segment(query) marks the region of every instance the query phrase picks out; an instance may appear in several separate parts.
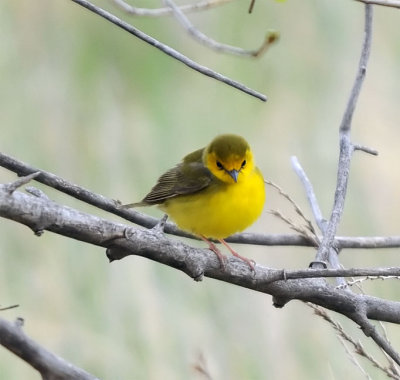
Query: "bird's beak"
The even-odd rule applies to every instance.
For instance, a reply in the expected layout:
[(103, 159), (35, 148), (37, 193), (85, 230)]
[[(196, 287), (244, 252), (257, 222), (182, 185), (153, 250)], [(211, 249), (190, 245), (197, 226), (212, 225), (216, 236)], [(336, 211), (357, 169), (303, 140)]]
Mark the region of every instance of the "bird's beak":
[(235, 169), (231, 170), (226, 172), (232, 177), (235, 182), (237, 182), (238, 178), (239, 171), (238, 171)]

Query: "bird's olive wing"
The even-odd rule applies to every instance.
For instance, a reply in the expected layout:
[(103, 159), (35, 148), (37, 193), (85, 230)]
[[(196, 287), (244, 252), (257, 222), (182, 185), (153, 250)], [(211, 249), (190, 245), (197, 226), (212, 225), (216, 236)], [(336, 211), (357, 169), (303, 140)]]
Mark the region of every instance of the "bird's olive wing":
[(157, 183), (141, 202), (144, 204), (159, 204), (170, 198), (180, 195), (191, 194), (206, 188), (211, 183), (212, 176), (211, 172), (200, 162), (183, 162), (165, 173), (159, 178)]

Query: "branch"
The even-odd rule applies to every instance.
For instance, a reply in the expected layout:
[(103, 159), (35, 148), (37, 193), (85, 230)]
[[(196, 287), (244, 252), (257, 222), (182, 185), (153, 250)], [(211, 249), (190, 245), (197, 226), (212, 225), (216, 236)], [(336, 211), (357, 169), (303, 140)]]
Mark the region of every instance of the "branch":
[[(305, 172), (301, 166), (297, 158), (294, 156), (291, 158), (292, 166), (296, 173), (299, 177), (305, 189), (307, 197), (311, 207), (311, 209), (319, 229), (324, 236), (325, 233), (327, 222), (323, 217), (313, 189), (313, 187)], [(338, 253), (341, 249), (339, 245), (336, 245), (337, 241), (334, 239), (335, 247), (330, 247), (328, 254), (328, 259), (330, 264), (332, 268), (336, 269), (340, 269), (341, 267), (338, 256)], [(337, 277), (336, 280), (337, 284), (347, 290), (347, 283), (343, 277)], [(310, 267), (322, 266), (321, 263), (311, 262)], [(318, 238), (318, 242), (322, 241)]]
[[(25, 176), (39, 172), (40, 174), (35, 177), (35, 180), (48, 186), (71, 196), (79, 200), (116, 215), (138, 225), (148, 228), (152, 228), (157, 225), (158, 219), (143, 214), (133, 209), (128, 209), (120, 208), (118, 202), (99, 194), (94, 193), (82, 187), (72, 183), (52, 173), (39, 169), (0, 152), (0, 166), (1, 166), (15, 173), (19, 176)], [(303, 236), (291, 234), (272, 234), (246, 233), (236, 234), (225, 240), (232, 243), (268, 246), (304, 246), (315, 247), (315, 242), (308, 239)], [(335, 237), (335, 243), (340, 249), (345, 248), (363, 248), (367, 249), (386, 248), (396, 248), (400, 247), (400, 236), (389, 236), (387, 237)], [(190, 238), (198, 240), (198, 238), (186, 232), (181, 230), (173, 223), (165, 223), (164, 232), (177, 236)]]
[[(155, 9), (143, 8), (134, 7), (122, 0), (111, 0), (121, 9), (125, 12), (132, 15), (137, 16), (158, 17), (167, 15), (171, 15), (173, 12), (171, 8), (167, 7)], [(183, 12), (191, 12), (205, 10), (214, 7), (232, 2), (234, 0), (204, 0), (193, 4), (182, 5), (178, 8)]]
[(222, 82), (239, 90), (257, 98), (263, 101), (267, 100), (266, 96), (256, 91), (249, 88), (242, 84), (197, 63), (170, 47), (149, 36), (131, 25), (123, 21), (112, 14), (92, 4), (86, 0), (71, 0), (74, 2), (109, 21), (119, 27), (145, 42), (153, 46), (173, 58), (183, 63), (187, 66), (202, 74)]
[(355, 0), (366, 4), (373, 4), (383, 6), (391, 7), (396, 8), (400, 8), (400, 1), (396, 0)]
[(297, 157), (291, 156), (291, 161), (293, 169), (300, 179), (304, 187), (306, 192), (307, 198), (311, 207), (311, 209), (318, 227), (323, 234), (327, 221), (323, 217), (313, 189), (313, 187), (305, 172), (298, 161)]
[(309, 278), (316, 278), (341, 277), (351, 277), (370, 276), (385, 277), (389, 276), (393, 276), (397, 279), (400, 275), (400, 267), (390, 267), (388, 268), (360, 268), (338, 269), (317, 269), (285, 270), (281, 279), (286, 280), (292, 279)]
[[(233, 257), (228, 257), (225, 271), (220, 269), (220, 264), (214, 253), (207, 249), (200, 249), (191, 247), (181, 241), (169, 239), (157, 229), (147, 230), (138, 229), (81, 212), (69, 207), (60, 205), (43, 197), (37, 197), (16, 191), (11, 194), (7, 191), (7, 185), (0, 185), (0, 216), (27, 225), (35, 232), (49, 231), (92, 244), (107, 248), (107, 255), (111, 261), (124, 258), (129, 255), (141, 256), (180, 270), (197, 280), (201, 280), (205, 276), (272, 295), (288, 301), (294, 299), (308, 301), (338, 312), (353, 310), (360, 303), (364, 305), (368, 318), (396, 323), (400, 323), (400, 303), (363, 295), (358, 295), (340, 290), (319, 280), (300, 279), (284, 281), (286, 273), (296, 273), (257, 265), (254, 273), (240, 260)], [(386, 268), (387, 273), (398, 273), (398, 269)], [(373, 273), (368, 270), (360, 270), (360, 274)], [(340, 273), (327, 270), (327, 274), (336, 275)], [(319, 276), (325, 273), (309, 271)]]
[(171, 0), (163, 0), (165, 4), (172, 10), (174, 15), (177, 20), (187, 32), (189, 34), (195, 39), (204, 45), (219, 52), (228, 53), (242, 56), (258, 58), (268, 50), (269, 46), (277, 40), (278, 36), (276, 32), (272, 32), (267, 33), (266, 37), (262, 45), (258, 49), (254, 50), (247, 50), (226, 44), (220, 43), (214, 40), (207, 36), (196, 28), (189, 20), (185, 15), (183, 11)]
[(12, 352), (40, 372), (43, 380), (96, 380), (96, 377), (75, 366), (47, 350), (32, 339), (25, 335), (22, 329), (23, 319), (18, 319), (14, 324), (0, 318), (0, 344)]
[(365, 5), (365, 24), (363, 45), (357, 74), (347, 105), (340, 128), (340, 150), (337, 181), (333, 209), (328, 223), (324, 232), (324, 237), (317, 252), (316, 261), (323, 262), (327, 262), (329, 257), (329, 252), (332, 247), (338, 225), (342, 216), (347, 189), (351, 158), (353, 151), (353, 146), (350, 140), (351, 123), (355, 107), (361, 88), (366, 73), (366, 69), (369, 56), (372, 36), (372, 5)]
[(241, 260), (231, 257), (227, 259), (226, 267), (221, 271), (219, 260), (210, 250), (193, 248), (181, 242), (168, 239), (160, 230), (160, 225), (151, 230), (136, 229), (123, 224), (113, 222), (60, 205), (45, 197), (25, 194), (19, 191), (9, 192), (10, 185), (0, 185), (0, 216), (28, 225), (39, 237), (46, 230), (86, 242), (107, 248), (107, 255), (110, 261), (118, 260), (130, 255), (138, 255), (161, 263), (180, 270), (199, 282), (205, 276), (272, 295), (275, 307), (282, 307), (288, 302), (295, 299), (310, 302), (345, 315), (360, 325), (367, 336), (371, 336), (394, 361), (400, 365), (399, 357), (389, 344), (383, 344), (381, 338), (360, 324), (371, 319), (400, 324), (400, 303), (364, 295), (359, 295), (334, 287), (319, 279), (304, 279), (288, 280), (285, 271), (256, 265), (254, 272)]
[(360, 326), (366, 336), (371, 337), (374, 341), (383, 351), (385, 353), (391, 358), (400, 366), (400, 356), (396, 350), (392, 346), (388, 339), (386, 339), (383, 335), (379, 333), (375, 326), (365, 317), (365, 313), (361, 310), (357, 310), (356, 312), (348, 315), (350, 319), (351, 319)]

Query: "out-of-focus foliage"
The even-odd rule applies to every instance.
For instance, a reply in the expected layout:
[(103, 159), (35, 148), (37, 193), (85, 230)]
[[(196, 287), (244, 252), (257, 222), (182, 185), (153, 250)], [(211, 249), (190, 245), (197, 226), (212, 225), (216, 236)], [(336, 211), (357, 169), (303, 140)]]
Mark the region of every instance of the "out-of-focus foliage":
[[(246, 48), (257, 48), (269, 28), (278, 30), (282, 38), (261, 60), (250, 60), (217, 54), (191, 40), (171, 17), (155, 19), (130, 19), (104, 0), (96, 3), (131, 21), (137, 27), (186, 54), (193, 59), (269, 95), (266, 104), (194, 72), (68, 0), (4, 0), (0, 2), (0, 150), (106, 196), (128, 202), (140, 199), (163, 171), (176, 163), (185, 154), (204, 145), (219, 132), (242, 133), (251, 143), (264, 176), (279, 184), (310, 214), (302, 188), (289, 164), (290, 155), (297, 155), (313, 183), (324, 214), (328, 216), (332, 204), (338, 152), (338, 128), (358, 62), (363, 30), (363, 4), (346, 0), (288, 1), (284, 3), (258, 0), (252, 15), (247, 14), (248, 1), (241, 1), (189, 16), (195, 25), (214, 39)], [(282, 311), (274, 309), (268, 296), (207, 279), (198, 284), (178, 272), (135, 256), (109, 265), (103, 249), (47, 233), (38, 239), (26, 228), (10, 221), (0, 220), (0, 305), (19, 303), (21, 308), (1, 313), (4, 318), (25, 317), (27, 333), (58, 354), (104, 379), (202, 379), (193, 368), (203, 355), (213, 379), (317, 379), (364, 378), (351, 362), (331, 329), (300, 302), (289, 303)], [(367, 77), (354, 119), (354, 140), (380, 150), (377, 158), (356, 152), (353, 162), (348, 197), (340, 234), (357, 235), (398, 234), (400, 209), (399, 133), (400, 63), (400, 14), (393, 9), (375, 9), (373, 48)], [(266, 266), (292, 268), (306, 267), (315, 253), (312, 249), (256, 247), (239, 246), (238, 251)], [(343, 251), (340, 258), (345, 266), (373, 266), (398, 265), (397, 251)], [(39, 379), (32, 369), (4, 349), (0, 349), (1, 379)], [(287, 227), (266, 212), (251, 231), (289, 232)], [(116, 218), (35, 183), (55, 200), (100, 215)], [(394, 299), (398, 298), (395, 281), (368, 284), (369, 293)], [(275, 190), (268, 188), (267, 209), (278, 209), (294, 217), (293, 211)], [(0, 182), (12, 181), (16, 176), (0, 168)], [(341, 321), (355, 337), (363, 337), (351, 324)], [(392, 342), (398, 341), (399, 332), (389, 326)], [(135, 5), (158, 7), (158, 2), (140, 1)], [(380, 376), (370, 365), (364, 363), (374, 379)], [(159, 216), (156, 210), (145, 210)]]

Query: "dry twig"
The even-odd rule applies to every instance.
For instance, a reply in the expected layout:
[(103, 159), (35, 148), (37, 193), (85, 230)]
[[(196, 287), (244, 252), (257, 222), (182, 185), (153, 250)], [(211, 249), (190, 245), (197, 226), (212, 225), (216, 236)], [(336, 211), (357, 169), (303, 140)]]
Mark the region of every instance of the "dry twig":
[(268, 50), (268, 49), (279, 37), (277, 32), (273, 31), (268, 32), (262, 45), (257, 50), (247, 50), (215, 41), (197, 29), (188, 19), (180, 8), (175, 4), (173, 0), (163, 0), (165, 5), (169, 7), (172, 10), (174, 15), (177, 20), (186, 31), (189, 34), (195, 39), (204, 45), (219, 52), (232, 54), (242, 56), (258, 58)]
[(383, 6), (396, 8), (400, 8), (400, 1), (398, 0), (355, 0), (366, 4), (371, 4)]
[(334, 239), (343, 211), (347, 188), (349, 173), (351, 157), (354, 150), (354, 147), (350, 140), (351, 123), (358, 97), (360, 93), (361, 87), (365, 77), (368, 60), (370, 52), (372, 37), (372, 29), (373, 13), (372, 6), (367, 4), (365, 7), (365, 16), (364, 39), (356, 77), (343, 117), (340, 127), (340, 150), (337, 180), (333, 209), (328, 223), (324, 232), (324, 236), (316, 256), (316, 262), (328, 262), (330, 251), (333, 245)]
[[(125, 12), (134, 16), (157, 17), (169, 15), (173, 13), (172, 9), (168, 7), (153, 9), (145, 8), (141, 8), (135, 7), (129, 4), (122, 0), (110, 0), (113, 2), (121, 9)], [(179, 9), (183, 12), (187, 13), (192, 12), (205, 10), (232, 2), (234, 0), (202, 0), (192, 4), (188, 4), (179, 6)]]
[(174, 49), (164, 44), (152, 37), (144, 33), (136, 28), (99, 7), (96, 6), (86, 0), (71, 0), (74, 2), (105, 19), (126, 31), (145, 42), (160, 50), (160, 51), (179, 61), (195, 71), (224, 83), (239, 90), (263, 101), (267, 100), (266, 96), (240, 83), (229, 78), (206, 67), (201, 65), (185, 56)]
[[(389, 377), (393, 379), (399, 380), (398, 375), (393, 371), (391, 367), (386, 367), (381, 364), (371, 355), (367, 352), (361, 342), (355, 340), (348, 334), (344, 330), (340, 323), (332, 319), (326, 311), (319, 307), (310, 303), (305, 303), (313, 309), (315, 314), (322, 318), (332, 326), (340, 338), (347, 342), (352, 346), (355, 353), (371, 362), (375, 367), (379, 369), (383, 372)], [(356, 364), (362, 371), (365, 375), (365, 372), (356, 360)]]

